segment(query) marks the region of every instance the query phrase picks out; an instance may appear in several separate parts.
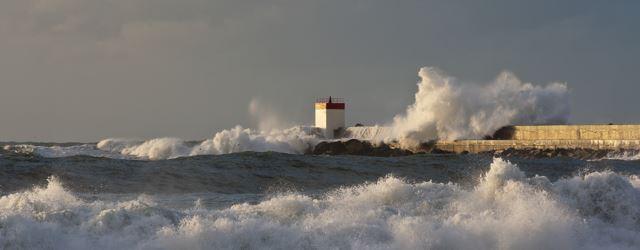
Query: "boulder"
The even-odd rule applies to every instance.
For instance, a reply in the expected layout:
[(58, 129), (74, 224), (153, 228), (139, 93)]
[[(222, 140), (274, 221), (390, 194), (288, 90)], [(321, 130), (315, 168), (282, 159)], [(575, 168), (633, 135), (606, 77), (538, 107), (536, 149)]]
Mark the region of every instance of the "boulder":
[(345, 142), (344, 143), (346, 149), (346, 153), (352, 155), (367, 155), (371, 153), (373, 147), (371, 143), (367, 141), (362, 141), (354, 139)]
[(346, 150), (346, 146), (341, 142), (337, 141), (336, 142), (332, 142), (324, 141), (326, 142), (321, 142), (315, 146), (312, 152), (312, 154), (317, 155), (325, 154), (332, 155), (336, 155), (345, 154)]
[(378, 145), (374, 145), (368, 141), (363, 141), (355, 139), (350, 139), (352, 140), (344, 141), (322, 142), (316, 145), (310, 152), (315, 155), (353, 155), (376, 156), (384, 157), (397, 156), (404, 156), (414, 154), (411, 151), (397, 148), (393, 148), (386, 144), (382, 143)]

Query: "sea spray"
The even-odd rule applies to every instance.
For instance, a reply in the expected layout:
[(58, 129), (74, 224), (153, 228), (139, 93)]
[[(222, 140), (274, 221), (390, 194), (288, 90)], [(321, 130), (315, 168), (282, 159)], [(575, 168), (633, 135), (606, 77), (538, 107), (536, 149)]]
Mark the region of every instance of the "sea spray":
[[(134, 159), (134, 156), (124, 155), (120, 153), (120, 150), (103, 150), (105, 149), (109, 149), (110, 146), (116, 144), (123, 149), (125, 144), (121, 144), (120, 140), (116, 140), (119, 142), (114, 143), (110, 138), (101, 142), (104, 147), (93, 144), (83, 144), (67, 146), (56, 145), (48, 146), (43, 146), (27, 144), (5, 145), (2, 150), (10, 152), (13, 154), (30, 155), (36, 155), (40, 157), (51, 158), (56, 158), (77, 156), (79, 155), (95, 157), (105, 157), (115, 159)], [(141, 141), (136, 143), (142, 143)]]
[(279, 110), (273, 107), (273, 106), (258, 98), (253, 98), (250, 102), (248, 107), (248, 111), (251, 116), (255, 122), (257, 126), (257, 131), (266, 131), (281, 130), (289, 128), (295, 127), (295, 123), (291, 122), (285, 115), (280, 114)]
[(238, 203), (225, 208), (208, 208), (197, 201), (191, 208), (169, 209), (156, 202), (154, 196), (144, 195), (134, 199), (118, 201), (86, 200), (67, 190), (59, 178), (50, 178), (47, 186), (0, 196), (0, 247), (7, 249), (36, 248), (65, 249), (236, 249), (414, 249), (636, 249), (640, 244), (640, 199), (637, 178), (606, 171), (571, 177), (552, 182), (543, 176), (527, 177), (515, 164), (496, 158), (487, 172), (480, 177), (474, 187), (464, 188), (455, 183), (413, 182), (390, 175), (373, 182), (339, 188), (314, 197), (296, 192), (277, 193), (256, 203)]
[(449, 140), (462, 139), (478, 139), (491, 134), (502, 126), (516, 124), (563, 124), (567, 122), (569, 114), (568, 95), (567, 85), (560, 83), (551, 83), (545, 86), (540, 86), (522, 82), (512, 73), (504, 71), (492, 82), (484, 86), (460, 83), (456, 78), (447, 75), (434, 67), (422, 67), (419, 72), (421, 80), (418, 84), (418, 91), (415, 95), (415, 103), (409, 106), (405, 113), (396, 116), (392, 124), (394, 132), (393, 139), (397, 139), (410, 148), (419, 143), (435, 139)]
[(200, 155), (213, 155), (226, 154), (250, 151), (257, 152), (263, 152), (272, 151), (293, 154), (302, 154), (322, 140), (315, 128), (299, 126), (286, 129), (275, 129), (263, 131), (250, 129), (237, 126), (233, 128), (217, 132), (212, 138), (199, 142), (190, 142), (177, 138), (156, 138), (144, 141), (132, 139), (110, 138), (102, 140), (96, 144), (86, 144), (70, 146), (41, 146), (25, 144), (11, 145), (5, 145), (2, 150), (20, 154), (32, 154), (48, 158), (70, 157), (79, 155), (120, 159), (161, 160)]
[(319, 138), (312, 128), (298, 126), (287, 129), (278, 130), (276, 129), (264, 131), (257, 131), (236, 126), (235, 128), (216, 133), (213, 139), (205, 141), (192, 151), (192, 155), (199, 154), (224, 154), (248, 151), (262, 152), (273, 151), (296, 154), (301, 154), (319, 142)]
[(239, 126), (216, 133), (212, 139), (206, 140), (194, 146), (189, 146), (185, 141), (174, 138), (160, 138), (136, 143), (131, 141), (107, 139), (98, 143), (97, 148), (112, 152), (117, 151), (124, 155), (134, 156), (145, 159), (157, 160), (160, 159), (170, 159), (179, 157), (199, 155), (212, 155), (225, 154), (249, 151), (260, 152), (273, 151), (296, 154), (300, 154), (317, 143), (319, 139), (314, 133), (313, 129), (302, 127), (295, 127), (281, 130), (259, 131), (244, 128)]
[(613, 160), (632, 161), (636, 161), (640, 160), (640, 151), (636, 150), (626, 150), (622, 151), (616, 150), (618, 151), (609, 152), (606, 156), (599, 159), (597, 160)]

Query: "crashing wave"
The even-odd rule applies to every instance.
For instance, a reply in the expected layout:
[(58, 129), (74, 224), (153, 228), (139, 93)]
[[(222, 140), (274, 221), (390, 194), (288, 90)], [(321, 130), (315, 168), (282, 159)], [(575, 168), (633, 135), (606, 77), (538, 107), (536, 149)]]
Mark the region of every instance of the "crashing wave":
[(320, 141), (312, 131), (303, 127), (295, 127), (288, 129), (281, 130), (263, 131), (259, 132), (254, 130), (242, 128), (238, 126), (229, 130), (224, 130), (215, 134), (213, 139), (206, 140), (194, 146), (188, 146), (186, 142), (180, 139), (174, 138), (160, 138), (147, 141), (140, 143), (132, 143), (129, 141), (119, 141), (122, 143), (115, 143), (110, 139), (102, 141), (98, 144), (98, 149), (109, 150), (119, 152), (124, 155), (129, 155), (152, 160), (163, 159), (170, 159), (179, 157), (201, 155), (213, 155), (234, 153), (248, 151), (260, 152), (273, 151), (296, 154), (300, 154)]
[(5, 145), (3, 149), (14, 154), (33, 155), (48, 158), (55, 158), (75, 156), (79, 155), (97, 157), (104, 157), (116, 159), (128, 159), (133, 158), (117, 153), (115, 153), (98, 149), (95, 144), (87, 144), (68, 146), (61, 146), (57, 145), (51, 146), (41, 146), (25, 144), (18, 144), (16, 145)]
[(244, 203), (221, 209), (208, 208), (199, 203), (188, 209), (167, 209), (157, 204), (152, 196), (141, 196), (137, 199), (116, 202), (86, 201), (66, 190), (58, 178), (50, 178), (47, 186), (0, 197), (0, 247), (12, 249), (21, 248), (80, 249), (277, 249), (637, 249), (640, 245), (640, 182), (636, 176), (625, 176), (611, 172), (597, 172), (551, 182), (545, 177), (539, 176), (527, 178), (514, 164), (496, 158), (488, 171), (474, 188), (466, 189), (456, 184), (427, 182), (412, 183), (393, 176), (382, 178), (376, 182), (337, 189), (316, 197), (293, 192), (276, 195), (255, 204)]
[(320, 141), (319, 132), (312, 128), (299, 126), (282, 130), (275, 129), (268, 131), (263, 131), (259, 132), (238, 126), (230, 130), (225, 130), (216, 134), (213, 139), (205, 141), (193, 149), (191, 155), (202, 154), (224, 154), (248, 151), (261, 152), (272, 151), (295, 154), (301, 154)]
[(528, 83), (524, 83), (511, 72), (502, 72), (495, 81), (485, 86), (469, 84), (461, 84), (453, 77), (446, 75), (436, 68), (425, 67), (420, 69), (419, 74), (421, 80), (418, 84), (418, 91), (415, 95), (415, 103), (409, 106), (404, 114), (396, 116), (392, 124), (395, 138), (399, 140), (408, 147), (415, 147), (421, 142), (436, 139), (448, 140), (465, 139), (478, 139), (491, 134), (503, 126), (517, 124), (563, 124), (567, 122), (569, 114), (568, 91), (566, 84), (558, 83), (552, 83), (545, 86), (539, 86)]
[(300, 126), (282, 130), (258, 131), (237, 126), (233, 128), (219, 132), (211, 139), (194, 144), (178, 138), (159, 138), (143, 141), (130, 139), (112, 138), (103, 140), (95, 144), (68, 146), (6, 145), (4, 149), (13, 153), (26, 154), (33, 154), (43, 157), (54, 158), (81, 155), (99, 157), (106, 157), (118, 159), (140, 159), (157, 160), (200, 155), (217, 155), (249, 151), (260, 152), (273, 151), (294, 154), (301, 154), (320, 141), (319, 132), (313, 128)]
[(388, 141), (394, 138), (393, 134), (393, 130), (391, 127), (383, 126), (375, 125), (377, 126), (368, 126), (354, 127), (350, 127), (345, 130), (345, 138), (349, 139), (353, 139), (364, 140), (375, 142), (383, 142)]

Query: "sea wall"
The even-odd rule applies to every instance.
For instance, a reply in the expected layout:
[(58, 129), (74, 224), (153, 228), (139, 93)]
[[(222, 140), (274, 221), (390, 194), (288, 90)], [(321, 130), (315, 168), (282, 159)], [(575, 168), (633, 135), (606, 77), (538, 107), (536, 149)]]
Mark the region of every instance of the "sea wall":
[(640, 149), (640, 125), (542, 125), (538, 126), (509, 126), (502, 128), (496, 132), (490, 140), (473, 140), (439, 141), (432, 148), (444, 151), (459, 153), (465, 152), (476, 153), (490, 151), (499, 151), (509, 149), (582, 149), (605, 150), (634, 149)]
[[(472, 153), (477, 153), (493, 151), (501, 151), (509, 149), (523, 150), (530, 149), (548, 150), (563, 149), (610, 150), (640, 150), (640, 125), (529, 125), (525, 126), (507, 126), (500, 129), (485, 140), (474, 140), (438, 141), (425, 144), (417, 152), (423, 151), (430, 152), (434, 150), (439, 151), (461, 153), (467, 152)], [(372, 126), (374, 127), (352, 127), (345, 129), (344, 137), (365, 141), (381, 141), (392, 137), (392, 131), (390, 127)], [(392, 148), (400, 147), (391, 143)]]
[(511, 140), (640, 140), (640, 125), (541, 125), (537, 126), (508, 126), (498, 130), (494, 136), (494, 139)]
[(491, 151), (500, 151), (508, 149), (578, 149), (610, 150), (629, 149), (640, 149), (640, 140), (459, 140), (457, 141), (440, 141), (436, 142), (433, 148), (438, 150), (450, 152), (461, 153), (465, 152), (476, 153)]

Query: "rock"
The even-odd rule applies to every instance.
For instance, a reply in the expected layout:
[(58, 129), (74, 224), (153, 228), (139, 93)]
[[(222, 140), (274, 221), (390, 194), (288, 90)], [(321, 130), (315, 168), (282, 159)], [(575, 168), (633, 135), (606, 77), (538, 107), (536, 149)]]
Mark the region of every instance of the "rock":
[(443, 150), (439, 149), (436, 148), (436, 149), (431, 150), (430, 153), (435, 154), (453, 154), (453, 152)]
[(345, 154), (346, 150), (346, 149), (345, 145), (341, 142), (338, 141), (334, 142), (322, 142), (316, 145), (312, 152), (313, 152), (314, 155), (319, 155), (323, 154), (336, 155)]
[(586, 160), (597, 159), (602, 159), (610, 155), (623, 155), (621, 154), (637, 151), (631, 150), (614, 150), (600, 149), (578, 148), (569, 148), (547, 149), (516, 149), (510, 148), (494, 153), (494, 156), (503, 157), (516, 157), (528, 159), (543, 158), (548, 158), (563, 157)]
[[(306, 151), (306, 154), (321, 155), (359, 155), (368, 156), (387, 157), (406, 156), (420, 153), (441, 154), (455, 154), (452, 152), (441, 150), (431, 146), (430, 144), (424, 144), (415, 152), (409, 150), (401, 149), (385, 143), (373, 144), (368, 141), (363, 141), (355, 139), (345, 141), (326, 141), (320, 143)], [(527, 149), (517, 149), (510, 148), (499, 151), (487, 152), (481, 154), (493, 155), (497, 157), (516, 157), (528, 159), (544, 158), (567, 157), (577, 159), (601, 159), (611, 155), (620, 155), (631, 152), (637, 154), (638, 150), (613, 150), (576, 148), (570, 149), (563, 148), (553, 149), (537, 149), (533, 148)], [(464, 152), (460, 154), (467, 154), (470, 152)]]
[(354, 139), (352, 139), (344, 143), (346, 149), (346, 153), (352, 155), (367, 155), (371, 153), (369, 152), (372, 152), (373, 147), (371, 143), (366, 141), (362, 141)]
[(393, 148), (386, 144), (382, 143), (378, 145), (374, 145), (367, 141), (362, 141), (354, 139), (346, 141), (322, 142), (318, 144), (311, 150), (311, 154), (318, 155), (354, 155), (375, 156), (384, 157), (413, 155), (412, 151), (397, 148)]

